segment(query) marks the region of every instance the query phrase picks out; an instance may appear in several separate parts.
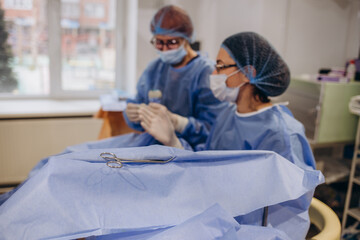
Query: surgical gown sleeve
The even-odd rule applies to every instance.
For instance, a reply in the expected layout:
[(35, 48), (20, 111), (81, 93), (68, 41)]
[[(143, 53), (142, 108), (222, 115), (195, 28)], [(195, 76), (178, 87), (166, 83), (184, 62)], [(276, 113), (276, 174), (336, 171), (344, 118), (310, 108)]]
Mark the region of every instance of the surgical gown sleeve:
[(195, 83), (197, 85), (196, 90), (193, 95), (194, 97), (194, 115), (187, 117), (189, 121), (183, 132), (178, 136), (183, 138), (193, 147), (199, 144), (205, 143), (210, 132), (211, 127), (215, 122), (217, 116), (228, 103), (222, 102), (215, 98), (209, 86), (209, 77), (214, 69), (209, 67), (202, 72)]
[[(169, 111), (182, 116), (188, 118), (188, 123), (182, 133), (177, 133), (179, 137), (185, 139), (192, 147), (198, 144), (205, 142), (209, 134), (210, 128), (216, 119), (218, 112), (228, 103), (223, 103), (214, 97), (209, 86), (209, 77), (214, 68), (214, 63), (205, 57), (201, 55), (189, 62), (186, 66), (179, 68), (175, 68), (168, 64), (164, 63), (158, 59), (151, 62), (140, 78), (137, 87), (137, 93), (136, 98), (127, 102), (148, 104), (150, 100), (147, 93), (151, 90), (159, 90), (163, 93), (159, 103), (166, 106)], [(126, 121), (131, 128), (140, 131), (144, 129), (138, 124), (129, 121), (125, 113), (124, 115)]]
[[(146, 83), (145, 82), (149, 73), (149, 67), (148, 67), (141, 76), (137, 85), (137, 93), (135, 99), (129, 99), (128, 98), (127, 103), (133, 103), (137, 104), (146, 103), (146, 99), (147, 89), (142, 87), (141, 86)], [(144, 130), (140, 124), (141, 123), (135, 123), (129, 120), (127, 116), (125, 111), (124, 110), (123, 115), (125, 120), (129, 127), (133, 128), (135, 130), (143, 132)]]
[[(304, 169), (315, 169), (316, 165), (314, 157), (310, 146), (305, 135), (305, 130), (302, 124), (295, 119), (290, 111), (286, 106), (278, 105), (273, 111), (277, 118), (280, 124), (278, 130), (271, 132), (269, 129), (267, 137), (263, 139), (262, 148), (258, 149), (263, 149), (270, 150), (265, 147), (267, 146), (271, 146), (272, 150), (278, 153), (298, 166)], [(280, 132), (282, 134), (275, 134)]]

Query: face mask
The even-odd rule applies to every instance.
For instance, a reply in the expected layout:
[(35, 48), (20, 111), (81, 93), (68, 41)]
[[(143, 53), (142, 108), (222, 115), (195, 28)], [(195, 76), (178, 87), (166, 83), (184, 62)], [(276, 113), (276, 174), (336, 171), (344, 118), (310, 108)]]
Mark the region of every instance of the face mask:
[(227, 76), (226, 74), (210, 75), (210, 87), (215, 97), (219, 99), (221, 101), (226, 101), (235, 103), (240, 89), (245, 83), (245, 82), (234, 88), (230, 88), (226, 86), (226, 80), (233, 75), (239, 72), (241, 70), (238, 70), (234, 72)]
[(165, 51), (163, 51), (157, 50), (157, 52), (160, 56), (161, 60), (165, 63), (171, 64), (172, 65), (180, 63), (184, 58), (187, 54), (187, 52), (184, 47), (184, 45), (181, 45), (179, 48), (171, 50)]

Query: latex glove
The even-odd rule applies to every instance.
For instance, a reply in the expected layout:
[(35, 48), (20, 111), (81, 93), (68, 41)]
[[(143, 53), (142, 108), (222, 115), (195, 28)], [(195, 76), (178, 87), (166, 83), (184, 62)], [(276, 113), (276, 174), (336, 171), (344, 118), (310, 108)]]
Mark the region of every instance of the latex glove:
[(140, 105), (139, 104), (129, 103), (128, 103), (126, 107), (126, 108), (125, 112), (129, 120), (132, 122), (138, 123), (140, 120), (138, 111), (140, 107)]
[(172, 123), (174, 127), (176, 132), (181, 133), (182, 133), (189, 121), (188, 118), (182, 116), (168, 111), (168, 113), (170, 117)]
[(167, 146), (175, 147), (179, 148), (183, 148), (180, 142), (175, 133), (174, 127), (171, 121), (166, 107), (160, 104), (155, 103), (151, 103), (147, 106), (142, 105), (139, 109), (139, 113), (140, 123), (143, 128), (158, 141)]

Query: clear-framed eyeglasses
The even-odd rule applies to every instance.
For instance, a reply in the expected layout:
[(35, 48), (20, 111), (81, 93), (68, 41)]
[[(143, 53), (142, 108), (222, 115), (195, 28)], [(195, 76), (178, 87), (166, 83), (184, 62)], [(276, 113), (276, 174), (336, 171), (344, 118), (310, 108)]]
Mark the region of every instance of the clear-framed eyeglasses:
[(167, 49), (176, 49), (180, 46), (181, 42), (181, 38), (175, 38), (166, 40), (158, 39), (155, 37), (153, 37), (150, 42), (155, 48), (159, 50), (163, 50), (163, 49), (166, 44)]

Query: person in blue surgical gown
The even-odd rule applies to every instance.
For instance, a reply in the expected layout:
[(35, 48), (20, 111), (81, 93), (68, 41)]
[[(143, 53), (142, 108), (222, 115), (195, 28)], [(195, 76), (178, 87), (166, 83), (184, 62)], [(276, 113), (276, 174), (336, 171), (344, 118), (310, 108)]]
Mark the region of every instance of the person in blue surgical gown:
[(178, 136), (185, 139), (192, 146), (205, 142), (208, 136), (211, 126), (215, 120), (218, 112), (221, 108), (221, 102), (213, 96), (212, 92), (209, 85), (209, 76), (214, 68), (214, 64), (208, 58), (193, 50), (190, 45), (194, 39), (194, 32), (191, 20), (187, 13), (182, 9), (173, 5), (169, 5), (162, 8), (155, 14), (151, 22), (150, 26), (153, 37), (151, 41), (159, 56), (159, 57), (150, 63), (143, 73), (138, 82), (137, 87), (137, 94), (135, 99), (128, 100), (127, 107), (124, 116), (127, 123), (131, 128), (139, 131), (143, 131), (139, 117), (139, 109), (147, 104), (151, 102), (157, 102), (166, 108), (168, 114)]
[[(85, 148), (52, 157), (7, 200), (0, 207), (0, 239), (70, 239), (101, 235), (107, 239), (194, 239), (305, 239), (309, 226), (308, 210), (315, 187), (324, 181), (322, 174), (316, 170), (314, 160), (300, 123), (296, 121), (286, 107), (271, 103), (267, 96), (276, 96), (285, 91), (290, 79), (289, 70), (285, 63), (265, 39), (254, 33), (240, 33), (227, 38), (219, 51), (216, 68), (211, 78), (211, 87), (218, 98), (232, 103), (219, 116), (205, 145), (197, 144), (195, 150), (218, 150), (193, 152), (171, 147), (155, 145), (135, 148), (109, 148), (106, 144), (93, 149)], [(138, 109), (140, 123), (148, 134), (166, 145), (191, 148), (184, 139), (178, 138), (166, 107), (157, 103), (151, 103)], [(121, 159), (125, 160), (122, 168), (109, 168), (109, 162), (118, 163)], [(110, 152), (119, 158), (102, 158), (103, 152)], [(157, 163), (130, 163), (137, 160), (152, 160)], [(246, 151), (221, 151), (220, 148)]]
[[(290, 80), (290, 73), (287, 65), (281, 57), (265, 38), (253, 32), (245, 32), (229, 36), (222, 44), (217, 57), (216, 68), (210, 78), (210, 83), (213, 93), (219, 100), (229, 102), (218, 117), (208, 138), (206, 144), (197, 145), (194, 150), (270, 150), (276, 152), (300, 167), (315, 169), (315, 163), (313, 155), (305, 135), (303, 125), (295, 119), (288, 108), (281, 104), (273, 104), (269, 98), (281, 95), (288, 87)], [(189, 148), (182, 139), (178, 139), (174, 133), (174, 129), (169, 118), (164, 116), (164, 110), (162, 106), (152, 102), (148, 107), (144, 107), (140, 111), (141, 123), (145, 130), (158, 140), (166, 145), (176, 147), (180, 141), (184, 148)]]
[[(210, 85), (215, 96), (219, 99), (230, 103), (219, 115), (205, 144), (197, 145), (194, 150), (270, 150), (279, 154), (301, 168), (311, 170), (315, 169), (315, 161), (309, 144), (305, 136), (303, 125), (295, 119), (288, 108), (281, 104), (273, 104), (269, 98), (282, 94), (288, 87), (290, 80), (290, 72), (288, 66), (268, 41), (257, 33), (249, 32), (243, 32), (231, 36), (224, 40), (218, 53), (216, 61), (216, 69), (210, 77)], [(286, 232), (295, 239), (304, 239), (310, 223), (307, 210), (313, 195), (313, 190), (298, 199), (279, 206), (273, 206), (269, 208), (269, 224)], [(183, 139), (179, 139), (174, 133), (174, 129), (162, 106), (152, 102), (147, 108), (142, 108), (139, 113), (141, 122), (145, 130), (158, 140), (166, 145), (176, 147), (180, 145), (186, 149), (190, 147)], [(237, 220), (241, 223), (253, 223), (254, 219), (260, 219), (260, 213), (252, 213)]]

